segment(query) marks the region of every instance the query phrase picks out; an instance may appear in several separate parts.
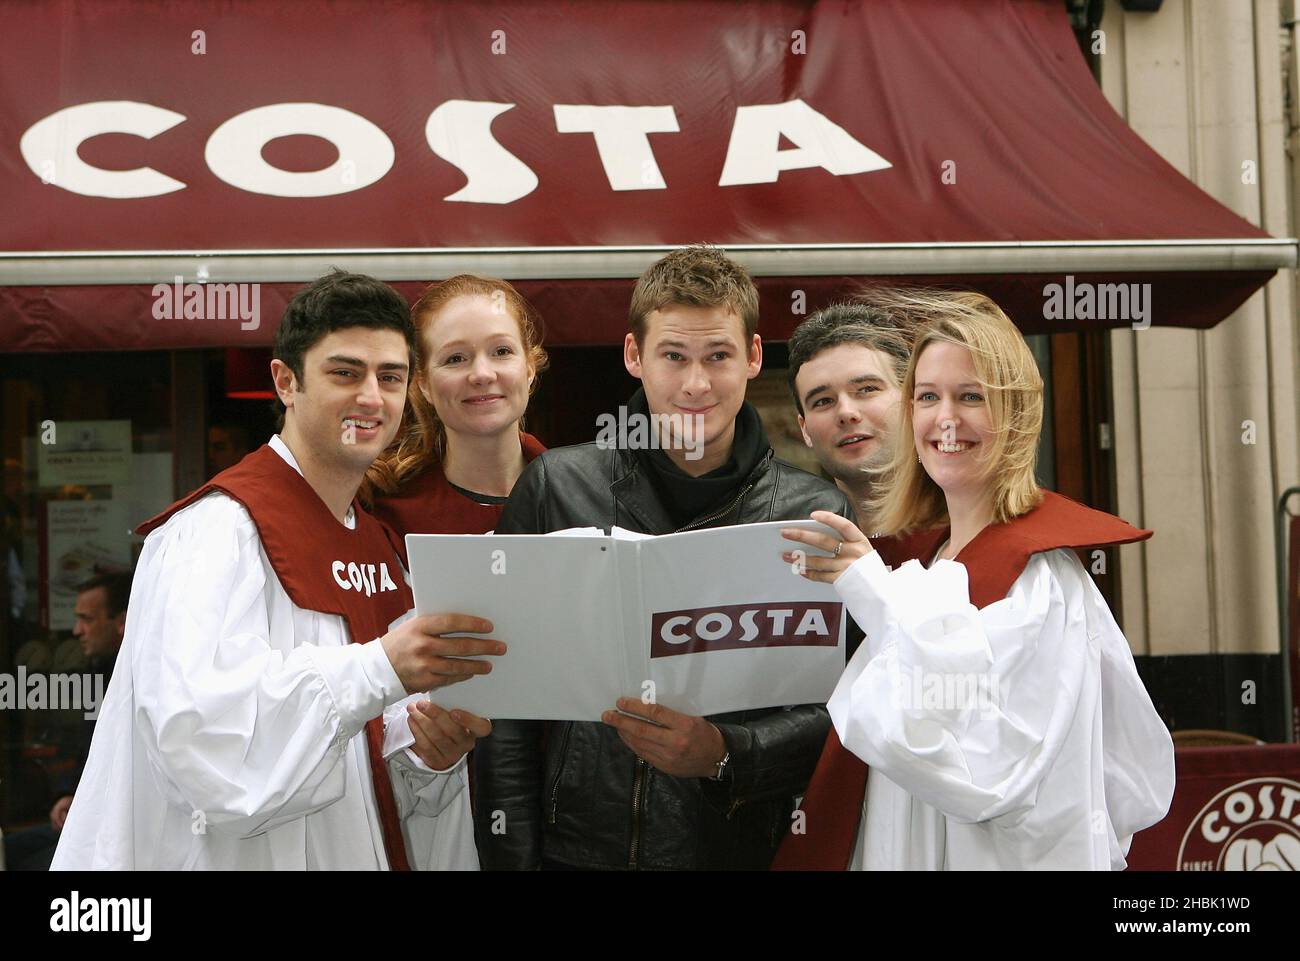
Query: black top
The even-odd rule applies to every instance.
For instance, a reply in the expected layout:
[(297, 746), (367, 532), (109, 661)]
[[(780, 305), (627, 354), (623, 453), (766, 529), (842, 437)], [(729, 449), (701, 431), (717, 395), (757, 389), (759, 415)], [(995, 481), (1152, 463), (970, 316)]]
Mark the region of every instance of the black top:
[(447, 483), (451, 489), (465, 497), (479, 504), (488, 505), (503, 505), (509, 500), (508, 496), (488, 495), (474, 492), (456, 485), (448, 480)]
[[(676, 465), (664, 450), (656, 448), (636, 452), (676, 526), (682, 526), (714, 509), (724, 507), (729, 500), (735, 497), (744, 482), (766, 455), (770, 446), (757, 411), (749, 402), (744, 402), (736, 418), (732, 449), (728, 459), (722, 466), (695, 478)], [(643, 389), (638, 389), (628, 403), (628, 412), (648, 417), (650, 413)]]

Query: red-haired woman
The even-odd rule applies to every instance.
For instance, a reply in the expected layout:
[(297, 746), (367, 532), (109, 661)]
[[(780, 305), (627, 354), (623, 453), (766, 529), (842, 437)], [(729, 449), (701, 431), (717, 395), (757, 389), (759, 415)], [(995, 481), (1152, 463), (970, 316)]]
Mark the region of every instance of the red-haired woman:
[[(507, 281), (464, 274), (431, 285), (411, 309), (419, 340), (419, 368), (410, 381), (407, 412), (398, 440), (369, 469), (363, 491), (375, 515), (395, 532), (405, 561), (405, 534), (485, 534), (494, 530), (511, 490), (528, 462), (545, 450), (537, 439), (521, 430), (529, 397), (548, 361), (531, 307)], [(418, 694), (408, 699), (407, 711), (424, 713), (425, 722), (412, 725), (411, 737), (428, 739), (425, 750), (436, 755), (439, 734), (454, 738), (460, 724)], [(468, 766), (463, 758), (447, 771), (462, 766), (468, 780)]]
[(462, 274), (430, 286), (411, 309), (420, 339), (420, 368), (411, 379), (408, 412), (398, 442), (376, 461), (366, 476), (375, 514), (400, 536), (410, 533), (472, 534), (492, 531), (514, 484), (528, 463), (544, 449), (537, 439), (520, 429), (528, 400), (547, 361), (532, 308), (510, 284), (502, 280)]

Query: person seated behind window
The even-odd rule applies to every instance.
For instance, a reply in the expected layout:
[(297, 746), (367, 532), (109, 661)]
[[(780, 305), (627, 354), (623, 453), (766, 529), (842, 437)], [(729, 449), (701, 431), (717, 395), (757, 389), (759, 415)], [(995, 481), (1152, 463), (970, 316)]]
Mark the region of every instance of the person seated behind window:
[[(111, 572), (98, 575), (80, 586), (75, 604), (73, 636), (79, 639), (92, 671), (103, 673), (106, 691), (124, 635), (132, 577), (130, 573)], [(78, 783), (88, 757), (95, 724), (95, 720), (86, 720), (79, 729), (77, 762), (74, 769), (60, 778), (54, 787), (57, 798), (50, 809), (49, 824), (18, 831), (4, 836), (5, 865), (8, 870), (47, 870), (52, 859)]]

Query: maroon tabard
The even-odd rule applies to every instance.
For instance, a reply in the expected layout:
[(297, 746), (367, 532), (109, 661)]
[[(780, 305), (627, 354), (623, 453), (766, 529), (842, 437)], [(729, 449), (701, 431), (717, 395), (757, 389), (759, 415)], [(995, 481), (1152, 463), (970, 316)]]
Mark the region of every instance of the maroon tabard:
[[(1136, 528), (1122, 520), (1046, 490), (1042, 501), (1033, 510), (1008, 522), (985, 527), (955, 558), (967, 567), (970, 602), (980, 609), (1006, 597), (1033, 554), (1061, 548), (1075, 549), (1131, 543), (1147, 539), (1153, 532)], [(802, 833), (788, 833), (777, 854), (772, 870), (846, 870), (851, 859), (866, 790), (868, 766), (843, 746), (832, 728), (802, 803)], [(928, 562), (948, 536), (947, 528), (922, 531), (900, 538), (881, 538), (872, 542), (886, 564), (893, 568), (913, 558)]]
[[(383, 526), (354, 502), (356, 528), (349, 530), (337, 520), (306, 480), (271, 447), (264, 445), (137, 529), (143, 535), (162, 525), (172, 514), (216, 490), (240, 502), (252, 517), (267, 556), (292, 603), (301, 609), (344, 617), (353, 643), (365, 643), (385, 635), (390, 624), (413, 607), (412, 595), (403, 578), (400, 561)], [(392, 870), (410, 870), (390, 778), (383, 756), (383, 717), (369, 719), (365, 727), (372, 779), (388, 861)]]

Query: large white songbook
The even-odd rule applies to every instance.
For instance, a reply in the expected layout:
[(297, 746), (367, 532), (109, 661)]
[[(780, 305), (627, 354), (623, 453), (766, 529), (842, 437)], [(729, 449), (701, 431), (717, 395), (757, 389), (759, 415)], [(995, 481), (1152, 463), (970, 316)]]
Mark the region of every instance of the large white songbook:
[(844, 668), (845, 613), (832, 586), (804, 579), (780, 554), (802, 546), (781, 537), (781, 528), (830, 529), (812, 521), (781, 521), (654, 536), (615, 529), (608, 536), (596, 527), (539, 535), (406, 535), (417, 613), (458, 612), (488, 618), (494, 623), (493, 637), (508, 643), (508, 654), (492, 660), (493, 672), (432, 692), (431, 699), (448, 708), (460, 708), (490, 718), (596, 721), (621, 696), (636, 697), (696, 716), (775, 706), (826, 702)]

